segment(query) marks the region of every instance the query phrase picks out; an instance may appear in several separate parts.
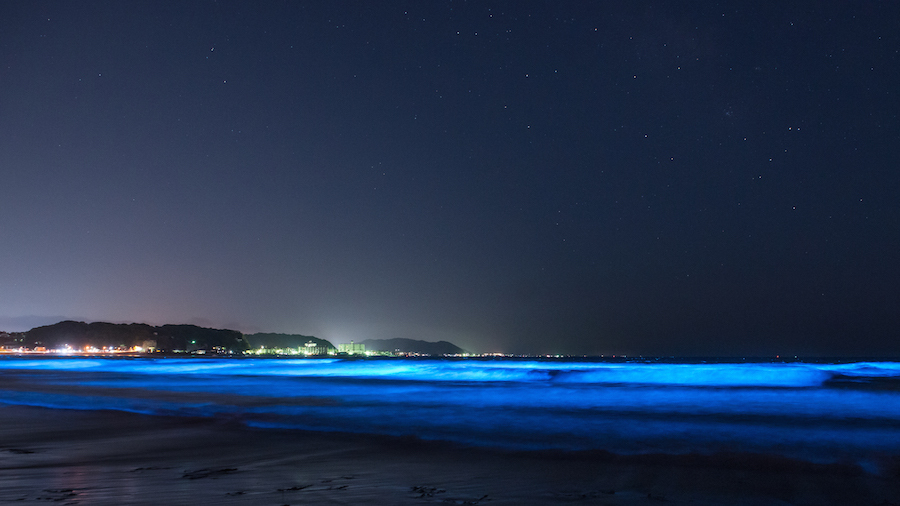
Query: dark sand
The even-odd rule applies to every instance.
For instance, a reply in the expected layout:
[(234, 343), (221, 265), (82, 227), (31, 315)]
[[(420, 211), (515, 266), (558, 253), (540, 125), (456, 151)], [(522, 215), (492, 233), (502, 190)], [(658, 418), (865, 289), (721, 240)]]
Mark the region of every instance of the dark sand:
[(157, 417), (111, 412), (56, 410), (0, 405), (0, 503), (110, 504), (251, 504), (255, 505), (312, 504), (382, 504), (386, 505), (463, 504), (498, 505), (543, 504), (688, 504), (697, 505), (720, 504), (767, 505), (781, 504), (900, 505), (900, 472), (888, 464), (880, 477), (865, 473), (853, 465), (813, 465), (784, 459), (747, 455), (682, 456), (618, 456), (607, 454), (511, 453), (412, 440), (344, 434), (249, 429), (230, 421)]

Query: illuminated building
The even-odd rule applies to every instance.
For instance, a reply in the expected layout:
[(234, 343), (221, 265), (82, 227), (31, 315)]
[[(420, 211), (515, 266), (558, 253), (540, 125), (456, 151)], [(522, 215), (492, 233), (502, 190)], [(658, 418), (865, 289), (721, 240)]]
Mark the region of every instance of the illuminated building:
[(358, 343), (354, 343), (351, 339), (351, 343), (344, 343), (338, 344), (338, 351), (342, 353), (355, 354), (365, 354), (366, 352), (364, 344)]

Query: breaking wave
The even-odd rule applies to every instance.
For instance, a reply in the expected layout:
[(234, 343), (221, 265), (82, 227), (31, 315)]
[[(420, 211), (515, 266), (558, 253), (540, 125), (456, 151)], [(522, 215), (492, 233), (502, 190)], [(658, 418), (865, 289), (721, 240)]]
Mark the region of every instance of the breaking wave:
[(875, 455), (900, 455), (900, 364), (892, 362), (822, 363), (635, 363), (487, 360), (194, 359), (0, 358), (0, 402), (63, 409), (110, 409), (157, 415), (237, 418), (250, 426), (397, 435), (517, 449), (607, 450), (617, 452), (705, 452), (724, 448), (773, 453), (822, 461), (864, 460)]

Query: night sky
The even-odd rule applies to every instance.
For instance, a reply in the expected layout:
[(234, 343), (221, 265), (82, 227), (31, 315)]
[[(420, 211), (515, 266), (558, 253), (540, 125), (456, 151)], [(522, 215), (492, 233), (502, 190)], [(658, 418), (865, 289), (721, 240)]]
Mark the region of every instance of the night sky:
[(62, 320), (196, 324), (219, 328), (314, 335), (336, 343), (375, 338), (444, 339), (476, 352), (678, 355), (900, 355), (900, 8), (893, 2), (815, 2), (770, 6), (763, 2), (259, 2), (3, 2), (0, 6), (0, 330), (21, 330)]

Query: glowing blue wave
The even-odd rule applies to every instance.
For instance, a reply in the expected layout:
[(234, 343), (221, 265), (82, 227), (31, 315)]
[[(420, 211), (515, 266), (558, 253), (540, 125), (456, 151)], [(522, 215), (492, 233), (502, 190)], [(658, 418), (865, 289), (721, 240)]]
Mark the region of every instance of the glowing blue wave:
[(0, 359), (0, 402), (70, 409), (113, 409), (161, 415), (227, 417), (253, 426), (405, 435), (511, 448), (603, 449), (624, 452), (661, 451), (671, 452), (710, 451), (725, 448), (772, 452), (824, 461), (877, 459), (872, 455), (900, 455), (900, 364), (871, 362), (847, 364), (771, 363), (680, 364), (513, 361), (193, 359), (8, 359)]
[(614, 384), (728, 387), (818, 387), (837, 374), (855, 377), (887, 377), (900, 378), (900, 363), (864, 363), (829, 365), (797, 363), (785, 364), (698, 364), (632, 363), (620, 364), (598, 363), (564, 363), (529, 361), (516, 362), (492, 361), (347, 361), (332, 359), (269, 360), (263, 359), (228, 360), (200, 359), (68, 359), (42, 360), (0, 360), (0, 369), (82, 370), (144, 374), (199, 374), (314, 377), (337, 377), (429, 381), (508, 382), (561, 382), (606, 385)]

